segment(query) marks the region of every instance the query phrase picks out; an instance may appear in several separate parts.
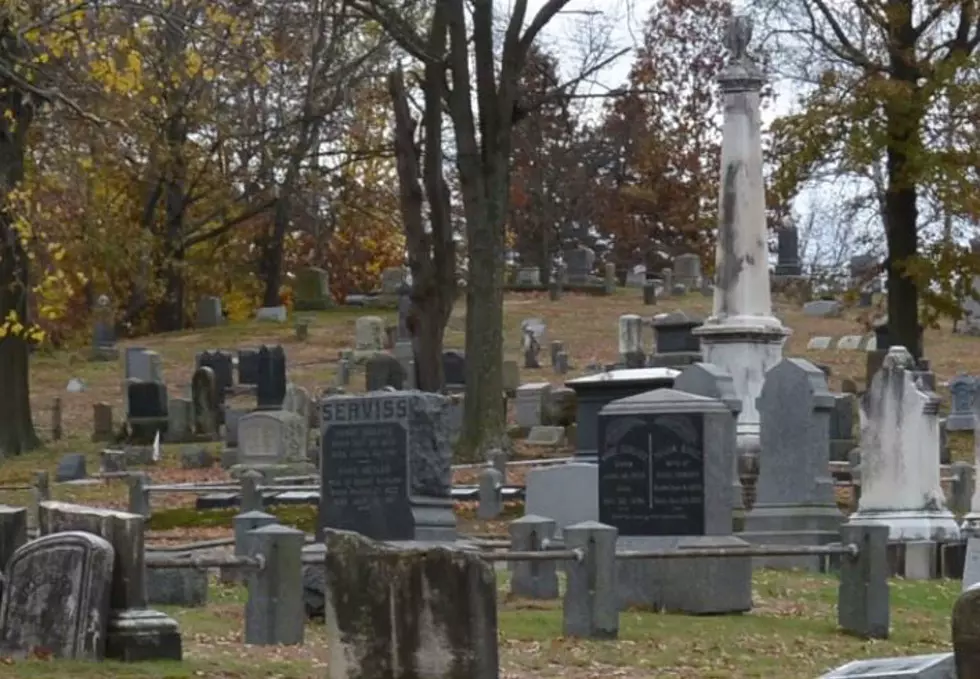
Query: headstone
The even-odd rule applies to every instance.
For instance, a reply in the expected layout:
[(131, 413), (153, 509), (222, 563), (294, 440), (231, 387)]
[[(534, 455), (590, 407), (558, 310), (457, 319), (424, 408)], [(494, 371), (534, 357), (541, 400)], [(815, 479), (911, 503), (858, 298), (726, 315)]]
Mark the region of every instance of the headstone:
[(219, 399), (215, 375), (212, 369), (208, 367), (201, 367), (196, 370), (192, 377), (192, 392), (194, 433), (200, 435), (212, 438), (217, 435), (219, 424)]
[(980, 382), (972, 376), (961, 374), (956, 376), (949, 381), (949, 388), (951, 396), (951, 408), (946, 424), (947, 431), (973, 431), (976, 424), (975, 409)]
[(524, 369), (539, 369), (541, 366), (539, 360), (539, 356), (541, 348), (541, 341), (534, 331), (533, 327), (525, 326), (522, 329), (522, 348), (524, 355)]
[(838, 350), (858, 350), (863, 340), (862, 335), (845, 335), (838, 340), (837, 347)]
[(226, 447), (237, 448), (239, 439), (239, 426), (241, 418), (248, 413), (245, 410), (226, 407), (224, 414), (225, 426), (225, 443)]
[(807, 344), (807, 350), (826, 350), (830, 348), (832, 340), (832, 338), (828, 336), (818, 336), (810, 338)]
[(380, 317), (374, 316), (366, 316), (357, 318), (355, 326), (355, 352), (361, 355), (370, 355), (383, 350), (384, 338), (384, 321)]
[(400, 390), (404, 388), (406, 377), (403, 365), (391, 354), (379, 352), (368, 358), (365, 364), (365, 377), (366, 391), (379, 391), (388, 387)]
[(55, 476), (55, 481), (60, 482), (73, 481), (83, 479), (87, 477), (85, 455), (78, 453), (73, 453), (62, 456), (59, 461)]
[(974, 585), (965, 589), (960, 595), (954, 605), (952, 613), (952, 638), (955, 662), (955, 672), (951, 672), (948, 676), (952, 679), (978, 679), (980, 675), (980, 587)]
[(652, 323), (655, 339), (655, 354), (651, 356), (649, 366), (654, 367), (682, 367), (701, 360), (701, 343), (699, 338), (694, 334), (694, 330), (704, 324), (701, 319), (689, 316), (683, 312), (675, 312), (653, 316)]
[(176, 398), (168, 400), (168, 420), (166, 440), (171, 443), (179, 443), (191, 440), (194, 432), (194, 404), (192, 399)]
[(565, 429), (561, 426), (538, 425), (531, 428), (525, 443), (530, 446), (556, 448), (565, 444)]
[(293, 412), (268, 410), (249, 413), (241, 417), (238, 424), (238, 464), (241, 468), (260, 469), (268, 468), (273, 469), (278, 466), (295, 466), (297, 471), (304, 469), (312, 472), (307, 461), (308, 429), (308, 421)]
[(197, 353), (195, 360), (196, 367), (209, 367), (214, 372), (219, 402), (223, 404), (225, 395), (234, 385), (234, 358), (230, 352), (222, 350), (208, 350)]
[(0, 613), (0, 656), (21, 659), (31, 657), (37, 653), (50, 654), (53, 658), (79, 660), (102, 660), (105, 656), (108, 617), (113, 574), (114, 551), (109, 542), (99, 536), (81, 532), (65, 532), (41, 537), (17, 549), (5, 570), (6, 582)]
[(376, 392), (363, 395), (345, 395), (326, 398), (321, 402), (321, 494), (319, 527), (356, 531), (378, 540), (455, 540), (456, 532), (451, 497), (451, 450), (447, 399), (440, 395), (421, 392)]
[(800, 276), (802, 272), (799, 256), (798, 230), (793, 226), (784, 226), (777, 230), (777, 262), (774, 273), (778, 276)]
[(619, 317), (619, 352), (621, 360), (627, 369), (633, 369), (645, 367), (646, 359), (642, 334), (643, 322), (640, 316), (633, 314), (626, 314)]
[(282, 346), (271, 347), (263, 346), (258, 349), (257, 368), (257, 408), (275, 410), (280, 408), (285, 395), (287, 381), (286, 374), (286, 358)]
[[(767, 373), (757, 404), (761, 422), (759, 464), (755, 504), (745, 517), (744, 539), (759, 544), (822, 545), (839, 540), (840, 512), (836, 505), (833, 479), (829, 471), (830, 423), (834, 400), (822, 371), (805, 359), (785, 358)], [(824, 560), (820, 557), (764, 557), (756, 562), (769, 567), (800, 568), (820, 571)]]
[(183, 568), (155, 568), (147, 570), (147, 600), (150, 605), (167, 605), (188, 608), (206, 606), (208, 598), (208, 571), (203, 569)]
[(221, 298), (214, 296), (205, 296), (198, 299), (196, 327), (201, 328), (207, 328), (216, 327), (222, 324), (224, 319), (222, 308)]
[(551, 383), (533, 383), (522, 385), (516, 389), (515, 413), (516, 423), (520, 427), (529, 429), (547, 422), (547, 403), (551, 388)]
[(287, 384), (285, 396), (283, 400), (282, 407), (284, 411), (295, 413), (308, 423), (310, 427), (313, 427), (316, 419), (316, 414), (308, 390), (301, 386), (291, 383)]
[(541, 280), (540, 269), (537, 267), (523, 267), (518, 269), (515, 281), (515, 285), (519, 287), (531, 287), (541, 285)]
[(626, 287), (637, 288), (645, 287), (647, 274), (645, 265), (638, 265), (630, 269), (627, 274), (625, 283)]
[(259, 365), (258, 350), (254, 349), (240, 349), (238, 352), (238, 383), (242, 385), (257, 385), (259, 377), (258, 367)]
[(807, 302), (803, 307), (803, 312), (805, 316), (816, 317), (832, 318), (840, 316), (842, 308), (840, 302), (836, 300), (828, 300), (823, 299)]
[(142, 349), (135, 351), (126, 351), (126, 366), (125, 377), (147, 382), (163, 382), (161, 356), (155, 351)]
[(151, 441), (158, 431), (165, 434), (168, 421), (168, 402), (166, 385), (156, 382), (131, 381), (127, 385), (127, 399), (128, 407), (127, 420), (132, 438), (139, 441)]
[(509, 395), (514, 395), (520, 384), (520, 370), (517, 361), (513, 360), (504, 360), (502, 368), (503, 379), (502, 377), (504, 392)]
[(655, 305), (657, 301), (657, 289), (655, 283), (651, 281), (646, 281), (643, 286), (643, 302), (645, 306)]
[[(327, 643), (335, 660), (330, 666), (333, 677), (383, 677), (387, 679), (497, 679), (499, 672), (497, 647), (496, 580), (493, 567), (476, 554), (446, 546), (435, 547), (418, 544), (397, 547), (375, 543), (353, 532), (328, 531), (326, 538), (326, 617)], [(384, 586), (365, 587), (366, 582), (384, 583)]]
[(849, 453), (860, 444), (855, 434), (856, 413), (858, 406), (857, 397), (852, 393), (834, 394), (834, 403), (830, 418), (830, 461), (847, 461)]
[(701, 280), (701, 263), (699, 255), (695, 254), (684, 254), (675, 258), (673, 263), (674, 279), (674, 283), (684, 285), (687, 290), (692, 290), (700, 286)]
[(294, 284), (294, 310), (299, 311), (308, 311), (325, 310), (332, 306), (329, 275), (326, 270), (315, 267), (307, 267), (296, 272)]
[[(598, 439), (599, 522), (618, 529), (620, 549), (687, 549), (746, 546), (742, 540), (732, 535), (732, 499), (735, 444), (731, 409), (720, 401), (670, 389), (660, 389), (612, 402), (600, 411)], [(618, 597), (621, 608), (636, 606), (697, 614), (748, 611), (751, 607), (752, 564), (749, 557), (732, 557), (724, 560), (705, 558), (617, 562)]]
[(466, 363), (464, 353), (454, 350), (448, 350), (443, 352), (442, 357), (442, 362), (444, 377), (444, 382), (447, 389), (454, 390), (464, 389), (466, 384)]
[(939, 399), (934, 393), (922, 391), (914, 378), (915, 362), (905, 347), (893, 346), (888, 351), (881, 368), (875, 376), (866, 398), (866, 416), (862, 421), (861, 444), (861, 495), (857, 512), (851, 515), (850, 521), (877, 521), (890, 526), (889, 539), (894, 542), (917, 541), (947, 541), (959, 539), (959, 530), (953, 515), (946, 507), (940, 476), (940, 444), (938, 415)]
[(953, 654), (948, 653), (926, 655), (862, 660), (850, 662), (820, 677), (820, 679), (969, 679), (961, 676), (957, 677), (954, 667)]
[(268, 322), (285, 323), (288, 317), (287, 308), (282, 305), (270, 307), (262, 307), (256, 311), (256, 320), (263, 322)]
[(565, 263), (567, 267), (567, 283), (574, 285), (588, 283), (591, 275), (595, 260), (595, 255), (594, 251), (587, 247), (580, 247), (565, 253)]
[(112, 407), (108, 403), (100, 402), (93, 405), (93, 433), (92, 438), (93, 442), (111, 441), (115, 434), (113, 420)]
[(112, 361), (117, 360), (118, 356), (117, 340), (115, 328), (115, 312), (107, 295), (101, 295), (98, 299), (92, 315), (93, 329), (92, 359), (99, 361)]

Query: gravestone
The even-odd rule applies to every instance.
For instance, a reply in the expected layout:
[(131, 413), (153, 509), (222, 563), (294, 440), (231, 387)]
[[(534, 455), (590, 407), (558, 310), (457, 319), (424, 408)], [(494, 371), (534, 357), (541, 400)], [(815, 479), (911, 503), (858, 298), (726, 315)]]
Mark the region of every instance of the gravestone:
[(684, 254), (675, 258), (673, 263), (674, 279), (674, 283), (684, 285), (687, 290), (692, 290), (700, 286), (701, 280), (701, 265), (700, 256), (696, 254)]
[(853, 393), (834, 394), (834, 403), (830, 419), (830, 461), (847, 461), (849, 453), (858, 446), (859, 442), (855, 435), (856, 412), (858, 407), (857, 397)]
[[(761, 421), (759, 464), (755, 504), (745, 517), (744, 539), (752, 543), (768, 545), (822, 545), (839, 540), (839, 528), (842, 517), (836, 505), (833, 479), (829, 471), (830, 421), (835, 399), (828, 389), (824, 372), (805, 359), (785, 358), (767, 372), (761, 393), (756, 402)], [(782, 568), (803, 568), (819, 572), (825, 560), (821, 557), (765, 557), (756, 559), (758, 565)]]
[(541, 273), (539, 267), (523, 267), (517, 270), (515, 281), (515, 286), (520, 287), (536, 287), (541, 285)]
[(633, 314), (626, 314), (619, 317), (618, 333), (620, 359), (627, 369), (635, 369), (644, 367), (646, 360), (642, 336), (643, 322), (640, 316)]
[(217, 435), (219, 424), (219, 409), (220, 405), (215, 375), (212, 369), (208, 367), (201, 367), (196, 370), (192, 377), (192, 395), (194, 428), (195, 434), (212, 438)]
[(552, 384), (543, 382), (526, 384), (519, 386), (516, 391), (515, 408), (516, 423), (519, 427), (528, 429), (547, 423), (547, 404)]
[(93, 312), (93, 336), (92, 359), (98, 361), (113, 361), (118, 359), (119, 352), (116, 344), (117, 340), (115, 328), (115, 315), (109, 299), (106, 295), (101, 295)]
[(965, 589), (960, 595), (954, 605), (952, 613), (952, 638), (956, 670), (955, 675), (949, 675), (955, 679), (980, 679), (980, 587), (974, 585)]
[(260, 409), (276, 410), (280, 408), (285, 395), (287, 379), (286, 374), (286, 358), (283, 348), (277, 345), (271, 348), (264, 346), (260, 347), (258, 351), (257, 384), (256, 382), (257, 406)]
[(207, 328), (216, 327), (222, 324), (224, 320), (222, 308), (221, 298), (214, 296), (204, 296), (198, 299), (196, 328)]
[(861, 494), (857, 511), (851, 515), (850, 521), (876, 521), (887, 524), (890, 529), (889, 540), (893, 542), (949, 541), (959, 539), (959, 529), (951, 512), (946, 508), (940, 475), (940, 440), (938, 416), (939, 399), (934, 393), (921, 390), (914, 375), (915, 360), (903, 346), (891, 346), (874, 378), (865, 400), (866, 416), (862, 422), (861, 443)]
[(701, 360), (701, 339), (692, 332), (704, 324), (700, 318), (689, 316), (682, 311), (654, 316), (651, 322), (654, 331), (655, 343), (655, 353), (651, 356), (648, 364), (652, 367), (684, 367)]
[(520, 385), (520, 369), (516, 360), (504, 360), (502, 367), (502, 377), (504, 393), (511, 397), (515, 395), (517, 389)]
[(643, 304), (647, 306), (655, 305), (657, 301), (657, 289), (656, 284), (652, 281), (646, 281), (643, 286)]
[(828, 300), (822, 299), (808, 302), (803, 306), (803, 314), (810, 317), (835, 318), (840, 316), (842, 309), (841, 303), (836, 300)]
[(589, 282), (595, 260), (595, 253), (592, 249), (582, 246), (565, 253), (566, 274), (568, 283), (574, 285), (581, 285)]
[(863, 340), (862, 335), (845, 335), (838, 340), (836, 349), (840, 350), (858, 350)]
[(55, 475), (55, 482), (63, 482), (83, 479), (87, 476), (85, 455), (78, 453), (71, 453), (64, 456), (59, 460)]
[(466, 381), (466, 362), (463, 352), (452, 350), (443, 351), (442, 357), (442, 361), (444, 376), (444, 384), (447, 389), (453, 391), (465, 389)]
[(109, 403), (100, 402), (93, 405), (93, 430), (92, 441), (97, 442), (110, 441), (115, 436), (112, 408)]
[(977, 401), (977, 395), (980, 384), (976, 378), (962, 373), (949, 380), (949, 388), (951, 396), (951, 409), (946, 424), (947, 431), (973, 431), (976, 423), (974, 405)]
[(524, 323), (522, 326), (522, 349), (524, 356), (524, 369), (539, 369), (541, 365), (539, 360), (539, 356), (543, 340), (543, 328), (538, 332), (536, 326)]
[(456, 535), (451, 496), (451, 450), (447, 399), (440, 395), (421, 392), (376, 392), (364, 395), (342, 395), (325, 398), (321, 403), (321, 493), (319, 527), (356, 531), (378, 540), (455, 540)]
[(826, 350), (830, 348), (832, 342), (832, 338), (828, 336), (818, 336), (810, 338), (807, 344), (807, 350)]
[[(602, 409), (599, 416), (598, 498), (599, 522), (618, 529), (618, 550), (725, 548), (747, 546), (744, 541), (732, 535), (732, 498), (735, 445), (731, 408), (720, 401), (670, 389), (661, 389), (614, 401)], [(687, 613), (720, 613), (746, 611), (751, 608), (752, 559), (745, 557), (625, 561), (617, 562), (617, 595), (622, 609), (633, 605)]]
[(5, 571), (6, 583), (0, 614), (0, 656), (19, 659), (31, 657), (36, 653), (50, 654), (54, 658), (98, 661), (104, 659), (111, 588), (113, 583), (114, 550), (111, 544), (99, 536), (81, 532), (66, 532), (43, 536), (24, 545), (15, 551)]
[(301, 386), (292, 383), (288, 383), (282, 405), (282, 410), (294, 413), (306, 421), (311, 428), (315, 425), (316, 417), (315, 409), (313, 408), (311, 398), (307, 389)]
[(259, 362), (257, 349), (240, 349), (237, 354), (238, 362), (238, 383), (241, 385), (257, 385), (259, 372), (258, 369)]
[(397, 358), (387, 353), (379, 352), (370, 357), (365, 364), (365, 379), (366, 391), (378, 391), (390, 387), (400, 390), (405, 386), (406, 376), (404, 367)]
[(272, 475), (305, 474), (314, 473), (315, 469), (309, 462), (307, 454), (308, 440), (308, 421), (294, 412), (264, 410), (249, 413), (241, 417), (238, 423), (238, 463), (231, 470), (237, 474), (251, 468)]
[(821, 676), (820, 679), (969, 679), (965, 677), (957, 677), (954, 667), (953, 653), (940, 653), (928, 655), (860, 660), (851, 662)]
[[(730, 374), (718, 367), (711, 364), (699, 362), (685, 368), (675, 380), (673, 386), (676, 390), (720, 401), (726, 405), (732, 413), (731, 436), (735, 438), (737, 430), (737, 418), (742, 406), (735, 390), (734, 382)], [(732, 496), (733, 510), (738, 511), (744, 509), (743, 496), (743, 488), (739, 473), (738, 455), (733, 455)]]
[(166, 437), (166, 441), (172, 443), (187, 442), (193, 438), (194, 428), (194, 405), (192, 399), (176, 398), (168, 400), (168, 423)]
[(357, 319), (355, 325), (355, 357), (365, 358), (384, 349), (384, 321), (378, 316), (364, 316)]
[(128, 406), (127, 419), (131, 439), (136, 442), (152, 442), (158, 432), (165, 435), (168, 423), (168, 402), (166, 385), (158, 382), (134, 381), (127, 382), (127, 402)]
[(206, 350), (198, 353), (195, 358), (195, 364), (196, 368), (209, 367), (214, 372), (219, 403), (223, 404), (225, 394), (234, 387), (234, 358), (230, 352), (222, 350)]
[(130, 378), (146, 382), (163, 382), (162, 361), (158, 352), (142, 349), (132, 351), (127, 348), (126, 355), (125, 378)]
[(793, 226), (784, 226), (777, 230), (777, 260), (775, 271), (775, 276), (800, 276), (802, 272), (799, 256), (798, 230)]
[(294, 284), (294, 310), (299, 311), (313, 311), (329, 309), (332, 305), (329, 276), (326, 270), (315, 267), (307, 267), (296, 272)]

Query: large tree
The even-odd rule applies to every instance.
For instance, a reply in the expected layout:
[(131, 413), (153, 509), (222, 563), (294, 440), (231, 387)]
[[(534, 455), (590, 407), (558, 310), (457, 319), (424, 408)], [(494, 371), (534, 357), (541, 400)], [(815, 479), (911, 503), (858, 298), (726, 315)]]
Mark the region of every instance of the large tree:
[[(979, 103), (975, 90), (978, 46), (980, 42), (980, 11), (975, 0), (926, 1), (922, 0), (852, 0), (844, 3), (819, 0), (755, 0), (770, 29), (771, 47), (780, 53), (772, 63), (804, 87), (800, 111), (777, 122), (774, 132), (781, 161), (774, 188), (787, 196), (818, 179), (836, 181), (845, 176), (861, 176), (874, 194), (887, 248), (886, 261), (889, 329), (893, 340), (921, 356), (918, 330), (921, 301), (943, 301), (929, 290), (931, 283), (951, 279), (951, 269), (969, 262), (962, 248), (929, 245), (921, 205), (931, 195), (951, 214), (975, 218), (978, 206), (969, 196), (975, 194), (977, 147), (968, 141), (976, 135), (975, 113)], [(950, 129), (960, 138), (950, 143)]]

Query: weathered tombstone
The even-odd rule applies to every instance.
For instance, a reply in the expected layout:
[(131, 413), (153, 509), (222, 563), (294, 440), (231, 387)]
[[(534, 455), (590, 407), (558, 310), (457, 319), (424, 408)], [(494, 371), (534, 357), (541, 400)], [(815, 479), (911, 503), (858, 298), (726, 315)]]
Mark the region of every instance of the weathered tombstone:
[(541, 285), (541, 273), (539, 267), (523, 267), (517, 270), (515, 281), (515, 286), (520, 287), (535, 287)]
[(938, 415), (939, 399), (934, 393), (921, 390), (914, 377), (915, 364), (911, 355), (903, 346), (892, 346), (885, 357), (881, 369), (876, 373), (866, 398), (866, 416), (862, 424), (861, 495), (857, 512), (851, 515), (850, 521), (877, 521), (890, 526), (890, 540), (894, 542), (923, 541), (951, 541), (959, 538), (959, 529), (951, 512), (946, 508), (940, 475), (940, 448)]
[(847, 461), (849, 453), (858, 446), (859, 442), (854, 433), (855, 429), (856, 413), (858, 407), (858, 398), (852, 393), (834, 394), (834, 404), (830, 419), (830, 461)]
[(282, 346), (271, 347), (263, 346), (258, 350), (257, 383), (257, 407), (261, 409), (278, 410), (281, 406), (286, 392), (286, 358)]
[(168, 422), (168, 402), (166, 385), (158, 382), (128, 381), (127, 386), (127, 403), (128, 407), (127, 418), (131, 439), (137, 442), (151, 442), (159, 431), (165, 435)]
[(56, 482), (63, 482), (83, 479), (87, 477), (85, 455), (78, 453), (73, 453), (62, 456), (59, 462), (56, 470), (55, 479)]
[(249, 413), (241, 417), (238, 423), (238, 463), (233, 469), (235, 473), (249, 469), (265, 470), (274, 475), (313, 473), (314, 469), (307, 459), (308, 433), (308, 421), (293, 412), (268, 410)]
[(952, 615), (952, 638), (955, 661), (955, 679), (980, 679), (980, 587), (973, 585), (963, 591), (954, 604)]
[(574, 285), (578, 285), (588, 283), (590, 278), (595, 260), (595, 252), (587, 247), (580, 247), (565, 253), (564, 257), (567, 268), (567, 283)]
[(642, 368), (646, 362), (646, 358), (642, 336), (643, 322), (640, 316), (633, 314), (626, 314), (619, 317), (618, 334), (620, 359), (627, 369)]
[(696, 254), (682, 254), (674, 259), (673, 265), (674, 275), (674, 282), (684, 285), (687, 290), (692, 290), (700, 286), (701, 276), (701, 265), (700, 256)]
[(978, 390), (980, 390), (980, 382), (972, 376), (961, 374), (956, 376), (949, 381), (949, 388), (951, 396), (951, 410), (947, 420), (946, 427), (948, 431), (973, 431), (976, 424), (974, 405), (977, 399)]
[(93, 428), (92, 441), (96, 442), (111, 441), (115, 434), (113, 420), (112, 407), (108, 403), (100, 402), (93, 405)]
[(242, 385), (257, 385), (259, 377), (259, 363), (258, 350), (254, 349), (240, 349), (238, 352), (238, 383)]
[(66, 532), (41, 537), (16, 549), (6, 569), (6, 584), (0, 612), (0, 656), (25, 659), (39, 652), (66, 659), (102, 660), (105, 656), (107, 624), (113, 575), (114, 550), (111, 544), (99, 536), (83, 532)]
[(701, 339), (692, 332), (704, 324), (700, 318), (689, 316), (682, 311), (654, 316), (651, 322), (654, 330), (655, 342), (655, 352), (650, 358), (649, 366), (654, 367), (682, 367), (701, 360)]
[(106, 449), (101, 451), (100, 456), (100, 472), (104, 474), (117, 474), (126, 472), (128, 468), (128, 461), (125, 451), (119, 450)]
[(312, 429), (316, 420), (316, 414), (308, 389), (290, 382), (287, 386), (281, 409), (290, 412), (295, 413), (307, 422)]
[(180, 443), (192, 440), (194, 429), (194, 404), (192, 399), (176, 398), (168, 400), (168, 423), (166, 437), (166, 442)]
[(555, 358), (554, 369), (556, 374), (563, 375), (567, 373), (571, 368), (568, 355), (566, 352), (562, 351), (557, 354)]
[(840, 302), (836, 300), (831, 300), (822, 299), (810, 301), (803, 305), (803, 314), (810, 317), (827, 318), (835, 318), (840, 316), (842, 310), (842, 306)]
[[(732, 534), (732, 498), (735, 445), (731, 427), (732, 411), (723, 402), (671, 389), (660, 389), (614, 401), (600, 411), (598, 427), (599, 456), (598, 465), (599, 522), (618, 529), (620, 547), (627, 549), (683, 549), (744, 547), (747, 543)], [(749, 556), (718, 559), (700, 558), (617, 562), (618, 596), (622, 608), (635, 605), (697, 614), (748, 611), (751, 607), (752, 564)]]
[[(830, 418), (834, 403), (823, 372), (805, 359), (785, 358), (767, 372), (757, 406), (761, 422), (759, 464), (760, 472), (756, 485), (756, 502), (745, 518), (744, 539), (758, 544), (821, 545), (838, 541), (842, 516), (836, 505), (833, 478), (829, 472)], [(821, 571), (825, 559), (821, 557), (763, 557), (756, 562), (767, 567), (798, 568)]]
[(648, 306), (657, 304), (657, 287), (653, 281), (646, 281), (643, 286), (643, 303)]
[(371, 538), (386, 540), (455, 540), (456, 533), (451, 498), (451, 452), (447, 399), (441, 395), (419, 392), (377, 392), (364, 395), (342, 395), (325, 398), (321, 403), (321, 496), (319, 527), (355, 530)]
[(442, 359), (445, 387), (450, 390), (460, 390), (465, 389), (466, 379), (466, 361), (463, 353), (455, 350), (448, 350), (443, 352)]
[(98, 361), (113, 361), (118, 359), (119, 352), (116, 344), (115, 319), (114, 310), (107, 295), (100, 295), (93, 313), (93, 336), (92, 359)]
[(99, 536), (111, 544), (114, 555), (114, 564), (112, 568), (112, 589), (106, 638), (106, 657), (125, 661), (162, 660), (181, 660), (182, 644), (177, 622), (162, 613), (147, 608), (145, 578), (144, 517), (137, 514), (57, 502), (45, 502), (40, 505), (40, 531), (43, 536), (70, 531), (81, 531)]
[(818, 679), (970, 679), (966, 676), (954, 674), (953, 653), (940, 653), (927, 655), (861, 660), (850, 662), (822, 676)]
[(219, 400), (217, 386), (214, 371), (209, 367), (201, 367), (196, 370), (192, 377), (192, 397), (194, 430), (196, 434), (209, 437), (217, 436), (219, 423)]
[[(496, 679), (499, 675), (497, 647), (496, 581), (492, 566), (475, 554), (447, 546), (427, 548), (421, 546), (397, 547), (376, 543), (356, 533), (330, 530), (326, 536), (326, 616), (327, 642), (334, 657), (345, 659), (331, 666), (332, 676), (338, 678), (381, 677), (388, 679)], [(364, 587), (365, 582), (385, 583), (384, 587)]]
[(400, 390), (404, 388), (406, 377), (404, 367), (395, 357), (388, 353), (378, 352), (368, 358), (365, 364), (365, 379), (366, 391), (379, 391), (388, 387)]
[(809, 339), (807, 345), (807, 350), (826, 350), (830, 348), (832, 342), (832, 338), (828, 336), (816, 336)]
[(547, 401), (551, 388), (550, 383), (543, 382), (526, 384), (519, 386), (516, 391), (515, 412), (518, 426), (529, 429), (547, 422)]
[(798, 276), (802, 274), (802, 269), (799, 257), (798, 229), (788, 224), (777, 230), (777, 263), (775, 269), (775, 276)]
[(606, 295), (614, 294), (617, 286), (617, 272), (615, 262), (606, 262), (604, 269), (603, 288)]
[(478, 500), (477, 517), (482, 520), (494, 519), (500, 515), (503, 503), (502, 498), (503, 476), (497, 469), (487, 468), (481, 471), (478, 478), (479, 495)]
[(540, 342), (531, 328), (526, 327), (522, 329), (523, 336), (522, 347), (524, 355), (524, 369), (540, 369), (539, 355), (541, 348)]
[(205, 367), (210, 367), (214, 373), (218, 392), (219, 402), (223, 404), (225, 394), (234, 387), (234, 358), (230, 352), (222, 350), (206, 350), (198, 353), (195, 358), (195, 364), (196, 368)]
[(307, 311), (324, 310), (332, 307), (332, 301), (330, 295), (330, 286), (329, 275), (326, 270), (315, 267), (307, 267), (296, 272), (294, 284), (294, 310), (299, 311)]
[(136, 351), (126, 350), (126, 368), (125, 377), (148, 382), (162, 382), (162, 360), (158, 352), (142, 349)]
[(384, 321), (379, 316), (366, 316), (357, 318), (355, 326), (355, 356), (369, 356), (382, 351), (384, 346)]
[(214, 296), (205, 296), (198, 299), (197, 312), (197, 319), (196, 326), (199, 328), (209, 328), (218, 326), (222, 324), (224, 319), (222, 308), (221, 298)]

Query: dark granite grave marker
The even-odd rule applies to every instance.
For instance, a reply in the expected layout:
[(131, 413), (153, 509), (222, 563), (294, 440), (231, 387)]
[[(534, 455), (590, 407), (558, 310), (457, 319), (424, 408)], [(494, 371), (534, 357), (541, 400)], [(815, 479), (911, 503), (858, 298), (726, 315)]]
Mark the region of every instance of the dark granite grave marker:
[(258, 351), (257, 408), (262, 409), (279, 409), (285, 397), (287, 380), (286, 379), (286, 359), (284, 351), (281, 346), (272, 347), (262, 346)]
[(132, 381), (128, 385), (128, 404), (129, 408), (128, 415), (129, 419), (144, 418), (161, 418), (166, 419), (168, 415), (166, 385), (156, 382)]
[(238, 351), (238, 383), (242, 385), (256, 385), (258, 382), (258, 350), (254, 349), (242, 349)]
[(632, 415), (619, 419), (600, 418), (599, 493), (599, 522), (617, 527), (620, 535), (666, 536), (689, 535), (703, 535), (705, 531), (703, 441), (703, 414), (668, 414)]
[(442, 360), (444, 375), (444, 382), (447, 388), (461, 388), (465, 387), (466, 381), (465, 375), (466, 367), (465, 357), (462, 352), (451, 350), (443, 351)]
[(214, 372), (219, 399), (223, 404), (225, 393), (234, 386), (234, 373), (233, 358), (230, 352), (219, 350), (199, 352), (196, 357), (196, 367), (209, 367)]
[(335, 396), (324, 399), (321, 406), (322, 433), (320, 526), (358, 532), (370, 538), (382, 540), (455, 539), (455, 527), (450, 496), (451, 483), (448, 402), (445, 397), (417, 392), (375, 392), (367, 395)]
[(366, 391), (378, 391), (390, 387), (399, 390), (403, 389), (406, 381), (406, 373), (405, 368), (397, 358), (387, 353), (379, 352), (372, 355), (365, 363), (365, 379)]

